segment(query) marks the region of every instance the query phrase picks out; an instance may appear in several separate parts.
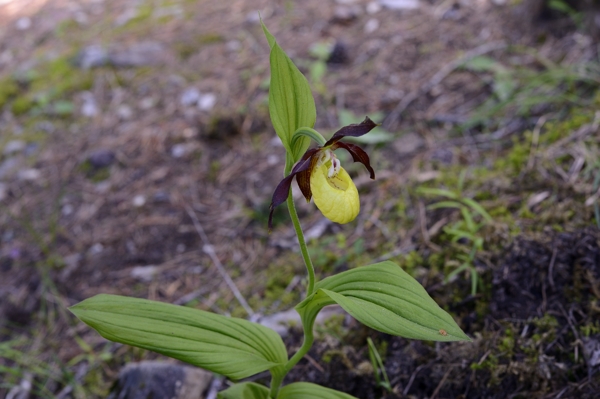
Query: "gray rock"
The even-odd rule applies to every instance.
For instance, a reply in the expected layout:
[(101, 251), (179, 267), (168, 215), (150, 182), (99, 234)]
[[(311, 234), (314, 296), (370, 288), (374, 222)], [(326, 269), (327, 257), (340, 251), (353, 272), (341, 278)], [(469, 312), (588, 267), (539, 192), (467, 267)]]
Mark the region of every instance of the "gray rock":
[(109, 60), (109, 55), (107, 50), (101, 46), (97, 45), (91, 45), (82, 49), (77, 55), (74, 60), (75, 65), (83, 69), (87, 69), (104, 66), (108, 64)]
[(383, 7), (394, 10), (406, 10), (419, 8), (420, 4), (419, 0), (377, 0)]
[(192, 87), (187, 89), (182, 93), (180, 97), (180, 101), (181, 105), (186, 106), (188, 106), (197, 105), (200, 98), (201, 94), (197, 89)]
[(149, 398), (182, 399), (201, 399), (203, 393), (208, 387), (213, 377), (211, 373), (204, 370), (181, 365), (150, 361), (128, 364), (119, 372), (119, 377), (107, 399), (145, 399)]
[(8, 176), (16, 170), (22, 163), (22, 159), (18, 157), (11, 157), (0, 163), (0, 179)]
[(18, 172), (17, 174), (17, 178), (22, 181), (34, 181), (38, 180), (41, 176), (41, 172), (39, 169), (31, 168), (26, 168), (28, 169), (23, 169)]
[(87, 69), (109, 65), (120, 68), (151, 66), (161, 63), (165, 54), (165, 49), (159, 42), (147, 41), (134, 44), (128, 47), (111, 46), (110, 50), (98, 45), (91, 45), (84, 48), (77, 54), (74, 61), (75, 65), (83, 69)]
[(18, 30), (25, 30), (29, 29), (32, 25), (32, 21), (31, 18), (27, 17), (22, 17), (17, 20), (15, 25)]
[(132, 118), (134, 114), (134, 111), (129, 105), (123, 104), (118, 107), (117, 112), (116, 112), (118, 117), (123, 120), (127, 120)]
[(9, 140), (4, 146), (3, 151), (4, 155), (9, 155), (20, 152), (24, 150), (26, 146), (26, 142), (22, 140)]
[(362, 8), (357, 5), (341, 5), (335, 7), (333, 16), (331, 20), (332, 23), (344, 24), (348, 24), (352, 22), (358, 18), (362, 12)]
[(124, 49), (119, 49), (111, 50), (108, 56), (110, 64), (116, 67), (139, 67), (155, 65), (160, 63), (164, 55), (164, 48), (160, 43), (148, 41), (136, 44)]
[(83, 100), (83, 103), (81, 107), (81, 112), (83, 116), (88, 117), (93, 117), (99, 114), (99, 108), (95, 99), (95, 98), (91, 92), (82, 92), (81, 96)]
[(581, 339), (583, 340), (583, 351), (588, 367), (590, 370), (595, 367), (600, 365), (600, 336), (592, 336)]
[(106, 149), (100, 149), (94, 151), (89, 155), (88, 160), (93, 168), (101, 168), (110, 166), (114, 161), (115, 157), (115, 153), (113, 151)]
[[(289, 310), (281, 312), (261, 318), (258, 322), (264, 326), (274, 330), (284, 338), (288, 335), (290, 327), (295, 326), (300, 326), (301, 324), (300, 316), (295, 309), (289, 309)], [(315, 321), (316, 325), (322, 325), (334, 315), (344, 314), (344, 310), (338, 305), (329, 305), (324, 308), (318, 315)]]
[(203, 111), (208, 111), (212, 109), (216, 103), (217, 98), (215, 94), (211, 93), (207, 93), (201, 95), (198, 101), (198, 108)]

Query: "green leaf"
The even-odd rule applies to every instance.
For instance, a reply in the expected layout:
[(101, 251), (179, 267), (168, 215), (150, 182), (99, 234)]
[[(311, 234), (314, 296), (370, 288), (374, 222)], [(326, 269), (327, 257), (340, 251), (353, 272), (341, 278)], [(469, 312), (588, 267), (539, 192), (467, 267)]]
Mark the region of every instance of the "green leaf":
[(459, 202), (455, 201), (441, 201), (436, 203), (428, 205), (427, 208), (431, 210), (443, 208), (455, 208), (459, 209), (463, 207)]
[(500, 67), (497, 61), (489, 57), (485, 56), (478, 56), (472, 58), (466, 62), (465, 61), (464, 67), (473, 71), (480, 72), (496, 71)]
[(451, 316), (437, 305), (420, 284), (393, 262), (387, 261), (354, 269), (326, 278), (315, 285), (315, 293), (299, 304), (296, 308), (304, 320), (313, 315), (325, 305), (337, 303), (360, 322), (378, 331), (407, 338), (437, 341), (470, 341)]
[(243, 383), (235, 384), (229, 388), (218, 393), (217, 396), (218, 399), (269, 399), (269, 389), (262, 385), (256, 383), (250, 382), (245, 382)]
[(298, 161), (310, 145), (310, 139), (303, 137), (292, 146), (291, 138), (294, 132), (301, 127), (313, 128), (316, 120), (316, 109), (313, 97), (307, 80), (277, 43), (264, 24), (262, 24), (263, 30), (271, 48), (270, 58), (271, 74), (271, 79), (269, 91), (269, 110), (272, 123), (277, 134), (280, 138), (287, 152), (291, 154), (294, 162)]
[(458, 199), (459, 197), (457, 194), (451, 191), (443, 189), (429, 188), (428, 188), (421, 187), (416, 190), (418, 194), (430, 195), (435, 196), (442, 196), (446, 197), (450, 199)]
[(304, 382), (296, 382), (282, 387), (278, 396), (277, 399), (356, 399), (355, 397), (333, 389), (323, 387), (315, 384)]
[(465, 204), (469, 206), (475, 211), (481, 215), (488, 223), (492, 223), (493, 221), (492, 217), (489, 214), (480, 204), (473, 200), (469, 198), (462, 198), (462, 200)]
[(279, 335), (269, 328), (241, 319), (227, 317), (200, 310), (153, 301), (120, 296), (103, 294), (85, 300), (69, 309), (81, 320), (109, 340), (150, 350), (163, 354), (226, 376), (235, 380), (247, 377), (269, 369), (274, 373), (281, 372), (280, 368), (287, 360), (286, 349)]

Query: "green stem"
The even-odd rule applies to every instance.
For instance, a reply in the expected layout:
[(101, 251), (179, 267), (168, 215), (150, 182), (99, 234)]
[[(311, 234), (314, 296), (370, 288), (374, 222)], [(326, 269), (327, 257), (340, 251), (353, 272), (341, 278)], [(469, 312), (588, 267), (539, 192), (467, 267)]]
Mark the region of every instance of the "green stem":
[[(306, 296), (310, 296), (314, 291), (315, 279), (315, 273), (314, 268), (305, 240), (303, 232), (296, 209), (292, 194), (290, 189), (290, 194), (288, 195), (287, 202), (288, 209), (290, 214), (298, 240), (301, 252), (308, 274), (308, 284)], [(291, 165), (288, 166), (289, 162), (286, 163), (285, 177), (291, 172)]]
[(300, 224), (295, 205), (292, 195), (290, 194), (287, 200), (288, 209), (297, 235), (301, 251), (306, 267), (308, 275), (308, 284), (306, 296), (310, 296), (314, 292), (315, 278), (315, 274), (314, 267), (312, 263), (304, 237), (303, 231)]
[(274, 375), (271, 381), (270, 394), (270, 398), (276, 399), (283, 379), (289, 372), (308, 352), (312, 346), (314, 341), (313, 329), (314, 322), (303, 325), (304, 333), (304, 338), (302, 346), (298, 350), (288, 361), (284, 366), (283, 374), (282, 373), (276, 377)]
[[(313, 328), (316, 313), (308, 322), (303, 320), (304, 338), (302, 346), (283, 367), (283, 372), (272, 373), (271, 385), (269, 395), (271, 399), (276, 399), (281, 385), (284, 378), (288, 373), (304, 356), (310, 349), (314, 341)], [(287, 200), (288, 209), (292, 220), (308, 275), (307, 297), (313, 294), (315, 282), (315, 272), (306, 243), (293, 198), (290, 190)], [(284, 176), (288, 176), (291, 172), (292, 167), (294, 162), (289, 154), (286, 154), (286, 164)]]
[(296, 141), (302, 137), (307, 137), (315, 141), (321, 147), (325, 145), (326, 141), (322, 135), (314, 129), (307, 127), (301, 127), (293, 134), (291, 142), (291, 147), (294, 148)]

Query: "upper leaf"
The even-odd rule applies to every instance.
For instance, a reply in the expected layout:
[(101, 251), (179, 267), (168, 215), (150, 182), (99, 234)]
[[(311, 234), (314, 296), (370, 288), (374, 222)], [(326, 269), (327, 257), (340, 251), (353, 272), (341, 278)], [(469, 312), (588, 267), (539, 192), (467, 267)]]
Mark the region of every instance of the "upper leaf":
[(316, 109), (313, 97), (307, 80), (277, 43), (261, 20), (262, 27), (271, 48), (270, 58), (271, 74), (271, 79), (269, 93), (269, 109), (271, 120), (276, 131), (288, 153), (292, 155), (293, 162), (298, 161), (310, 145), (310, 138), (302, 137), (292, 145), (292, 135), (301, 127), (313, 127), (316, 120)]
[(142, 299), (102, 294), (85, 300), (69, 308), (77, 317), (100, 333), (106, 339), (154, 351), (226, 376), (235, 380), (247, 377), (269, 369), (275, 371), (287, 361), (286, 349), (279, 335), (272, 330), (261, 325), (241, 319), (227, 317), (195, 309)]
[(282, 399), (356, 399), (354, 396), (335, 390), (310, 383), (304, 382), (296, 382), (282, 387), (277, 398)]
[[(415, 339), (438, 341), (470, 341), (451, 316), (437, 305), (422, 286), (393, 262), (387, 261), (350, 270), (327, 278), (316, 284), (315, 294), (307, 298), (296, 307), (299, 313), (315, 315), (317, 310), (328, 304), (337, 303), (355, 318), (369, 327), (390, 334)], [(329, 297), (330, 301), (323, 301), (324, 296)]]

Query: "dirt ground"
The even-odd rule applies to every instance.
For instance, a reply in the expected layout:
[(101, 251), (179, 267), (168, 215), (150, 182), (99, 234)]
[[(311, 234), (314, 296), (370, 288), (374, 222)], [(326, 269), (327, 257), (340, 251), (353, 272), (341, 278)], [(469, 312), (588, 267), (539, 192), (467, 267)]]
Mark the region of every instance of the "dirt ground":
[[(0, 381), (0, 398), (27, 380), (34, 385), (28, 397), (105, 397), (123, 363), (158, 356), (108, 342), (72, 317), (66, 307), (99, 293), (128, 295), (195, 307), (248, 319), (288, 309), (300, 299), (305, 273), (285, 208), (276, 211), (274, 233), (267, 232), (268, 206), (283, 169), (284, 151), (276, 138), (268, 117), (268, 46), (258, 23), (258, 12), (283, 48), (310, 79), (317, 106), (317, 129), (326, 136), (341, 126), (345, 116), (358, 123), (366, 114), (383, 123), (378, 140), (366, 145), (378, 177), (373, 183), (361, 167), (349, 168), (361, 193), (361, 213), (355, 222), (342, 226), (326, 222), (312, 204), (297, 203), (320, 277), (387, 258), (398, 263), (420, 280), (434, 298), (453, 315), (474, 343), (440, 344), (405, 340), (376, 333), (343, 318), (323, 327), (321, 341), (287, 379), (313, 381), (362, 398), (395, 397), (428, 398), (597, 398), (600, 391), (600, 242), (598, 206), (600, 114), (598, 42), (587, 30), (585, 11), (559, 12), (534, 2), (422, 0), (400, 10), (384, 6), (387, 1), (137, 0), (0, 0)], [(453, 240), (447, 228), (461, 219), (457, 211), (426, 207), (437, 199), (418, 194), (419, 187), (452, 189), (458, 185), (465, 196), (477, 200), (495, 220), (478, 231), (485, 243), (473, 262), (482, 283), (472, 296), (470, 273), (461, 273), (448, 283), (443, 280), (458, 265), (469, 239)], [(372, 337), (382, 354), (392, 388), (390, 393), (376, 384), (364, 339)], [(223, 277), (225, 271), (248, 304), (244, 309)], [(298, 346), (298, 335), (290, 334), (289, 346)], [(214, 247), (217, 263), (206, 245)]]

